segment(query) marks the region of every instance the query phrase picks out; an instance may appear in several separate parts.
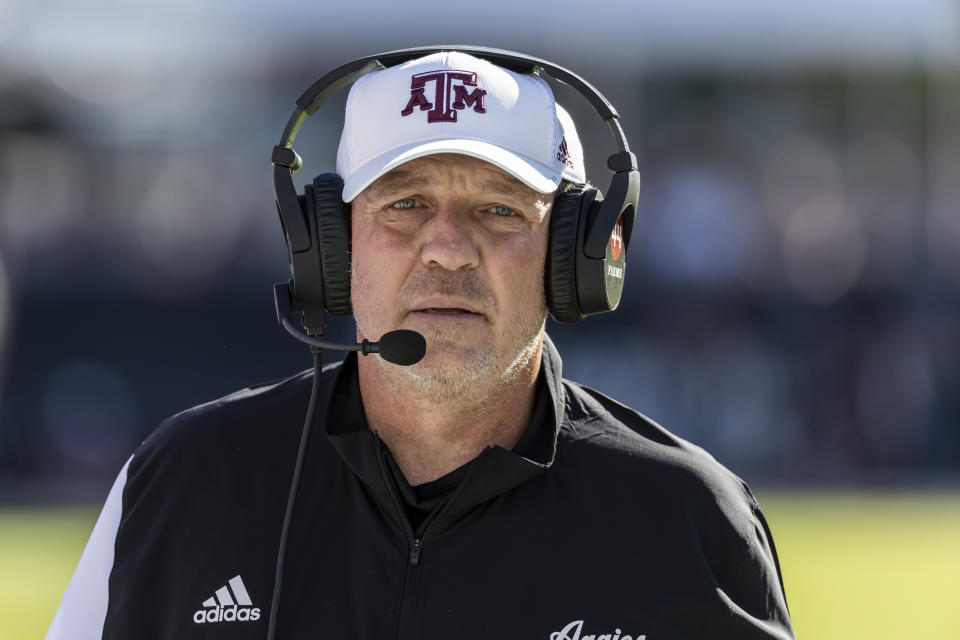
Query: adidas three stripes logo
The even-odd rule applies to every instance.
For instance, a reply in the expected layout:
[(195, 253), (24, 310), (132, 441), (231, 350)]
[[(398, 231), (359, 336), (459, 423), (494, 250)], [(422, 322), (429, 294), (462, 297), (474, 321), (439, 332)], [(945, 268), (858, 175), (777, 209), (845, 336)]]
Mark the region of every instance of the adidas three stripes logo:
[[(235, 604), (247, 606), (253, 605), (251, 601), (241, 577), (238, 575), (228, 580), (229, 590), (227, 586), (220, 587), (215, 593), (216, 602), (213, 596), (202, 603), (204, 607), (208, 607), (217, 606), (217, 601), (222, 606), (229, 606)], [(231, 588), (235, 599), (231, 597), (231, 592)]]
[(227, 584), (217, 589), (214, 595), (202, 603), (203, 608), (193, 613), (193, 620), (196, 624), (241, 621), (255, 621), (260, 619), (260, 609), (252, 606), (252, 601), (240, 576), (238, 575), (228, 580)]

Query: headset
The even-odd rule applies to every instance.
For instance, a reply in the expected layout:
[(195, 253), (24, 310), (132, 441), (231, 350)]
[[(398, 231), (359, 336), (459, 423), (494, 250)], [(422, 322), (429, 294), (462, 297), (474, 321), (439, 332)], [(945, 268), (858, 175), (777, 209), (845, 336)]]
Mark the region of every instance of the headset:
[[(276, 638), (287, 543), (312, 425), (317, 408), (323, 348), (379, 354), (384, 359), (403, 366), (413, 364), (425, 356), (426, 342), (421, 334), (401, 329), (384, 334), (377, 343), (339, 344), (323, 340), (326, 312), (342, 315), (352, 314), (350, 283), (350, 206), (342, 201), (343, 181), (334, 173), (320, 174), (298, 196), (291, 175), (302, 167), (302, 159), (291, 147), (301, 126), (332, 94), (346, 87), (365, 74), (434, 53), (449, 51), (463, 52), (518, 73), (544, 73), (572, 87), (585, 97), (610, 127), (619, 148), (606, 163), (613, 173), (606, 199), (597, 188), (584, 184), (574, 185), (554, 196), (544, 277), (545, 295), (550, 314), (559, 322), (577, 322), (586, 316), (617, 309), (622, 293), (626, 254), (635, 219), (640, 182), (635, 155), (630, 151), (614, 107), (589, 83), (561, 66), (506, 50), (464, 46), (437, 46), (394, 51), (358, 59), (338, 67), (317, 81), (299, 99), (272, 154), (275, 199), (288, 251), (291, 274), (290, 282), (273, 285), (278, 322), (295, 338), (311, 346), (314, 362), (313, 383), (282, 523), (266, 639)], [(300, 313), (304, 331), (297, 330), (292, 321), (293, 314)]]
[(547, 256), (544, 273), (545, 295), (549, 312), (557, 322), (573, 323), (589, 315), (616, 310), (622, 294), (626, 254), (636, 214), (640, 183), (636, 157), (629, 149), (616, 109), (598, 90), (573, 72), (547, 61), (506, 50), (467, 46), (433, 46), (392, 51), (354, 60), (327, 73), (301, 95), (272, 154), (274, 195), (288, 251), (291, 276), (286, 292), (276, 289), (278, 313), (301, 312), (304, 330), (311, 336), (323, 336), (326, 312), (344, 316), (352, 313), (350, 282), (350, 206), (342, 201), (343, 181), (334, 173), (320, 174), (298, 196), (291, 175), (302, 167), (302, 159), (291, 147), (302, 124), (334, 93), (353, 84), (362, 75), (434, 53), (452, 51), (467, 53), (517, 73), (546, 75), (573, 88), (585, 97), (611, 129), (619, 150), (608, 158), (607, 164), (613, 175), (605, 198), (599, 190), (589, 185), (576, 185), (556, 195), (551, 215)]

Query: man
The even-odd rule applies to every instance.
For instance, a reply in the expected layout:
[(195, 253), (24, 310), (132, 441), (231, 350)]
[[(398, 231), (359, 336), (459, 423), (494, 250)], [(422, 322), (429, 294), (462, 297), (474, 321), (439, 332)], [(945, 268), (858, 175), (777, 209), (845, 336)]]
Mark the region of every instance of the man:
[[(277, 638), (546, 638), (556, 640), (793, 638), (773, 542), (759, 507), (746, 485), (702, 451), (619, 403), (562, 377), (560, 357), (543, 331), (547, 312), (544, 284), (555, 193), (563, 182), (585, 183), (580, 143), (572, 122), (539, 77), (514, 73), (463, 53), (432, 54), (361, 77), (351, 88), (338, 156), (343, 200), (351, 204), (351, 292), (358, 339), (375, 339), (394, 329), (412, 329), (427, 338), (426, 356), (409, 368), (354, 354), (322, 372), (316, 434), (305, 451), (302, 479), (290, 526), (277, 622)], [(305, 372), (274, 384), (245, 390), (172, 417), (144, 442), (120, 473), (47, 638), (263, 638), (266, 632), (284, 506), (313, 373)], [(440, 110), (440, 94), (418, 90), (417, 79), (454, 75), (474, 82)]]

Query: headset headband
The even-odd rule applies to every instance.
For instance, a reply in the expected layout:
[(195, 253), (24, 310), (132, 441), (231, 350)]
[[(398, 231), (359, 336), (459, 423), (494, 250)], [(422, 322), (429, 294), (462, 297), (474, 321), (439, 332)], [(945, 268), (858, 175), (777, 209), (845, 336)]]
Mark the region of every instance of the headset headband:
[(279, 147), (290, 149), (299, 130), (306, 117), (312, 115), (333, 94), (350, 85), (360, 77), (377, 69), (392, 67), (414, 59), (435, 53), (450, 51), (462, 52), (485, 60), (516, 73), (531, 74), (544, 71), (552, 78), (573, 88), (586, 98), (610, 128), (621, 152), (629, 152), (629, 147), (619, 121), (619, 114), (612, 104), (594, 87), (583, 78), (569, 70), (548, 61), (501, 49), (467, 46), (437, 46), (396, 50), (365, 57), (347, 63), (327, 73), (304, 92), (296, 102), (296, 107), (283, 132)]

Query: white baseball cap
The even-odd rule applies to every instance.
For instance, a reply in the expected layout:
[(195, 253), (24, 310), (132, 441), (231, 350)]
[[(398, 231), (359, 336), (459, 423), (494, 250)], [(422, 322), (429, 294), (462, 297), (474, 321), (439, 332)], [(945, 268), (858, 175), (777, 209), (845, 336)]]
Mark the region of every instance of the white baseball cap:
[(578, 183), (586, 182), (581, 143), (570, 115), (557, 103), (547, 82), (537, 76), (518, 74), (462, 52), (440, 52), (365, 75), (351, 86), (346, 105), (345, 120), (337, 155), (337, 172), (344, 181), (343, 200), (349, 203), (370, 184), (389, 171), (415, 158), (442, 153), (456, 153), (475, 157), (495, 165), (538, 192), (551, 194), (563, 179)]

